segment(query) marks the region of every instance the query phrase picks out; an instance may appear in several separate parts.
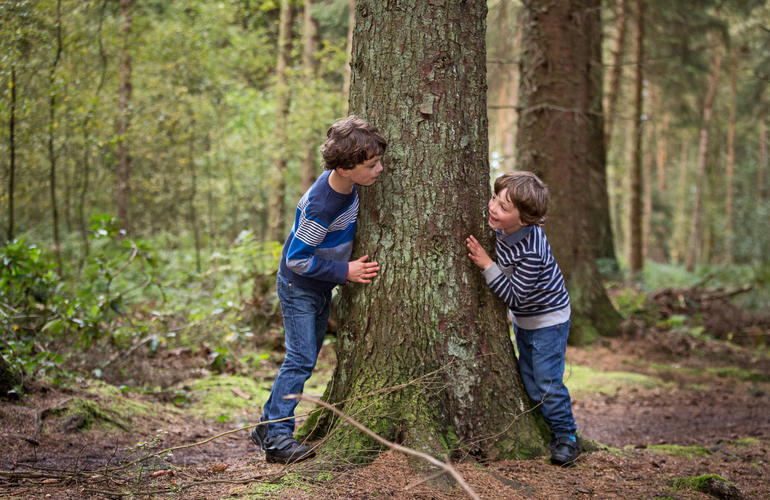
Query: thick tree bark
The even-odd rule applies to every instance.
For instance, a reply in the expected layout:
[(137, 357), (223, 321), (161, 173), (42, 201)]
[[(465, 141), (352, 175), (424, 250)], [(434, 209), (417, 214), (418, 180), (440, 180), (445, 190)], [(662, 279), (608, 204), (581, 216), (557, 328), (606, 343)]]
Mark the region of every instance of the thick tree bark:
[(688, 218), (686, 212), (686, 204), (688, 185), (689, 146), (685, 140), (681, 144), (679, 167), (679, 173), (676, 188), (677, 192), (674, 215), (674, 242), (671, 252), (671, 257), (674, 262), (679, 264), (683, 264), (687, 253), (686, 236), (687, 231), (686, 224)]
[(129, 39), (132, 21), (132, 0), (120, 0), (120, 21), (121, 41), (122, 45), (120, 51), (118, 103), (117, 133), (118, 137), (118, 159), (116, 195), (118, 218), (121, 228), (128, 231), (131, 225), (129, 208), (130, 190), (131, 159), (127, 136), (130, 123), (130, 103), (132, 91), (131, 76), (131, 57), (129, 49)]
[[(370, 120), (389, 140), (384, 172), (375, 186), (359, 189), (361, 204), (354, 256), (368, 255), (381, 264), (381, 273), (370, 285), (345, 285), (341, 293), (337, 349), (338, 365), (324, 398), (387, 439), (439, 456), (466, 454), (490, 458), (534, 456), (546, 452), (547, 430), (538, 412), (533, 412), (517, 372), (504, 306), (490, 291), (466, 254), (464, 238), (472, 233), (492, 243), (483, 213), (489, 194), (484, 31), (486, 10), (485, 0), (433, 3), (415, 0), (394, 3), (377, 0), (357, 1), (352, 63), (351, 112)], [(323, 449), (328, 453), (359, 456), (380, 445), (340, 424), (328, 411), (307, 422), (303, 431), (328, 437)]]
[(703, 241), (702, 216), (703, 191), (706, 183), (706, 168), (709, 134), (709, 128), (711, 121), (721, 67), (722, 57), (721, 49), (716, 47), (707, 92), (703, 103), (701, 127), (699, 134), (699, 141), (695, 185), (695, 193), (691, 223), (689, 243), (689, 249), (687, 254), (686, 267), (687, 271), (693, 271), (697, 262)]
[(271, 173), (269, 209), (268, 238), (273, 241), (282, 241), (285, 236), (285, 216), (284, 201), (286, 188), (285, 177), (287, 166), (288, 149), (286, 145), (288, 136), (287, 125), (290, 102), (287, 70), (291, 51), (292, 39), (291, 29), (293, 14), (289, 0), (281, 0), (275, 92), (276, 96), (276, 115), (275, 130), (276, 152), (273, 168)]
[(592, 176), (605, 164), (601, 104), (601, 81), (596, 75), (596, 52), (599, 0), (564, 0), (544, 9), (530, 2), (524, 4), (522, 55), (520, 59), (520, 109), (517, 142), (517, 168), (535, 172), (550, 186), (551, 194), (549, 213), (545, 229), (557, 260), (564, 274), (571, 297), (573, 327), (571, 336), (572, 342), (587, 342), (597, 335), (617, 335), (620, 318), (611, 303), (601, 282), (595, 258), (596, 250), (591, 225), (597, 223), (593, 204), (597, 195), (592, 187)]
[(629, 228), (629, 269), (632, 274), (641, 272), (643, 265), (643, 257), (642, 192), (642, 166), (643, 154), (642, 150), (643, 134), (642, 120), (643, 106), (643, 92), (644, 26), (644, 0), (636, 0), (636, 21), (635, 44), (636, 55), (633, 106), (633, 136), (630, 173)]
[[(305, 0), (303, 27), (303, 67), (305, 88), (309, 91), (313, 88), (318, 66), (316, 57), (316, 53), (318, 45), (318, 23), (312, 16), (312, 11), (315, 5), (314, 0)], [(316, 178), (318, 173), (317, 156), (318, 147), (312, 137), (308, 137), (307, 144), (303, 153), (301, 169), (301, 188), (303, 193), (308, 190)]]

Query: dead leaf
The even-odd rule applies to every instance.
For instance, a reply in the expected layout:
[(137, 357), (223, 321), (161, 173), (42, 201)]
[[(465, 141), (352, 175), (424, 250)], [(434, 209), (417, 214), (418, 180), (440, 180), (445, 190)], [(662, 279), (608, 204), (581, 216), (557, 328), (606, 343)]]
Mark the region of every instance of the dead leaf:
[(159, 470), (152, 473), (151, 477), (159, 477), (165, 475), (173, 475), (173, 471), (169, 469), (162, 469), (164, 470)]
[(223, 472), (228, 468), (228, 464), (216, 464), (218, 465), (213, 465), (209, 468), (210, 472)]

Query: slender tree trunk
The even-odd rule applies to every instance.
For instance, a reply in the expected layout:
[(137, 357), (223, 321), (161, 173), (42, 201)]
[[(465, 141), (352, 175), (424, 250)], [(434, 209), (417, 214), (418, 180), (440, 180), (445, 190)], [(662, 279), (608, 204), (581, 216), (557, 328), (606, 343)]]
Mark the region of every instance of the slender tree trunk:
[(767, 122), (765, 122), (765, 117), (761, 116), (759, 118), (759, 165), (757, 165), (757, 190), (759, 201), (762, 202), (767, 199), (767, 189), (765, 186), (765, 170), (767, 167)]
[[(653, 196), (652, 169), (654, 160), (654, 156), (648, 147), (642, 159), (642, 191), (643, 195), (642, 228), (642, 263), (653, 255), (652, 221), (653, 215)], [(647, 139), (646, 144), (649, 145), (652, 143), (651, 137), (653, 132), (652, 127), (646, 127), (645, 132)]]
[(346, 56), (345, 74), (343, 84), (343, 93), (344, 115), (349, 114), (349, 103), (352, 69), (351, 65), (352, 49), (354, 27), (355, 25), (356, 0), (348, 0), (348, 26), (346, 50)]
[(132, 0), (120, 0), (120, 18), (121, 44), (119, 69), (118, 114), (117, 128), (118, 142), (118, 160), (116, 196), (118, 219), (122, 229), (129, 231), (131, 226), (130, 214), (129, 209), (130, 193), (131, 160), (128, 139), (128, 132), (130, 124), (130, 103), (132, 91), (131, 76), (131, 57), (129, 49), (129, 39), (132, 21)]
[(61, 245), (59, 231), (59, 224), (58, 205), (56, 193), (56, 175), (57, 161), (55, 147), (56, 113), (55, 115), (57, 90), (56, 87), (56, 70), (61, 57), (62, 49), (61, 6), (61, 0), (57, 0), (56, 29), (56, 45), (54, 61), (52, 63), (49, 74), (49, 119), (48, 142), (49, 170), (49, 182), (54, 245), (54, 251), (56, 256), (58, 276), (62, 276), (63, 271), (61, 255)]
[(716, 48), (707, 90), (703, 105), (701, 126), (699, 134), (699, 143), (696, 170), (695, 193), (689, 243), (689, 250), (687, 254), (686, 267), (687, 271), (693, 271), (697, 262), (703, 241), (702, 224), (702, 216), (703, 192), (706, 180), (705, 176), (708, 146), (709, 130), (722, 62), (722, 53), (720, 48)]
[(290, 102), (287, 70), (291, 51), (292, 37), (291, 30), (293, 14), (289, 0), (281, 0), (279, 33), (275, 91), (276, 97), (276, 117), (275, 130), (276, 152), (271, 178), (270, 189), (268, 236), (271, 241), (282, 241), (285, 236), (285, 214), (284, 201), (286, 189), (285, 175), (287, 167), (289, 150), (287, 146), (288, 135), (287, 126)]
[(633, 136), (630, 173), (629, 177), (630, 181), (629, 228), (629, 269), (631, 273), (637, 273), (641, 271), (643, 266), (642, 211), (642, 160), (643, 154), (642, 149), (643, 129), (642, 125), (643, 101), (643, 70), (644, 48), (644, 0), (636, 0), (636, 37), (635, 41), (636, 55), (634, 89)]
[[(596, 233), (591, 227), (597, 219), (593, 204), (597, 195), (591, 184), (591, 176), (603, 168), (605, 162), (601, 105), (601, 79), (596, 77), (597, 63), (596, 44), (600, 38), (599, 0), (565, 0), (551, 4), (547, 10), (527, 1), (523, 7), (522, 55), (520, 59), (520, 108), (517, 142), (517, 168), (534, 172), (550, 186), (551, 195), (546, 230), (556, 258), (564, 274), (571, 297), (572, 316), (571, 341), (587, 342), (599, 335), (616, 335), (620, 318), (611, 303), (602, 284), (595, 259), (596, 248), (592, 238)], [(608, 211), (608, 203), (601, 205)]]
[(672, 260), (678, 264), (684, 263), (687, 250), (686, 234), (687, 232), (686, 224), (688, 219), (686, 212), (687, 206), (688, 176), (689, 150), (686, 140), (682, 142), (679, 166), (679, 174), (677, 182), (677, 192), (674, 215), (674, 244), (672, 248)]
[(730, 54), (730, 90), (731, 94), (730, 99), (730, 107), (727, 138), (727, 154), (725, 184), (725, 260), (727, 264), (732, 264), (734, 260), (733, 244), (734, 234), (734, 207), (733, 196), (735, 164), (735, 143), (736, 111), (738, 98), (737, 87), (737, 77), (738, 63), (735, 49), (731, 49)]
[[(338, 364), (324, 398), (383, 437), (437, 456), (500, 458), (506, 456), (530, 456), (544, 453), (547, 435), (541, 419), (531, 408), (518, 375), (502, 302), (492, 296), (480, 273), (467, 258), (464, 239), (472, 233), (491, 244), (491, 235), (484, 223), (483, 211), (489, 196), (489, 184), (484, 33), (486, 0), (429, 4), (422, 0), (402, 0), (396, 6), (380, 0), (358, 0), (352, 62), (351, 111), (375, 124), (390, 140), (383, 174), (375, 186), (359, 189), (361, 204), (353, 257), (368, 255), (383, 268), (370, 285), (346, 285), (342, 288), (340, 323), (337, 334)], [(380, 446), (359, 432), (351, 432), (325, 411), (317, 418), (310, 418), (303, 430), (328, 436), (323, 449), (329, 453), (359, 456)]]
[[(589, 166), (588, 178), (591, 201), (588, 205), (590, 219), (592, 223), (588, 225), (589, 233), (589, 240), (593, 243), (595, 259), (600, 259), (617, 271), (618, 267), (614, 246), (607, 179), (607, 144), (604, 138), (604, 114), (602, 110), (603, 95), (602, 31), (600, 2), (596, 2), (595, 10), (589, 9), (582, 13), (584, 17), (578, 21), (587, 31), (585, 35), (588, 45), (587, 75), (588, 81), (586, 86), (587, 96), (587, 118), (591, 135), (587, 138), (591, 144), (591, 150), (588, 154)], [(598, 138), (592, 135), (598, 133)]]
[[(189, 127), (190, 131), (190, 136), (188, 139), (188, 161), (190, 172), (190, 193), (188, 203), (190, 226), (193, 232), (196, 258), (196, 272), (201, 273), (201, 247), (199, 223), (196, 207), (195, 205), (197, 196), (197, 174), (195, 166), (195, 156), (194, 151), (195, 137), (194, 133), (195, 127), (195, 120), (193, 120)], [(192, 116), (192, 109), (190, 113)]]
[[(306, 91), (313, 95), (316, 94), (309, 89), (313, 89), (317, 71), (317, 63), (316, 54), (318, 43), (318, 23), (312, 16), (312, 11), (315, 5), (314, 0), (305, 0), (303, 30), (304, 47), (303, 48), (303, 66)], [(317, 142), (312, 136), (308, 138), (306, 147), (303, 153), (301, 172), (301, 184), (302, 192), (305, 192), (312, 184), (316, 178), (318, 172), (317, 157)]]
[(16, 137), (15, 128), (17, 99), (16, 88), (17, 84), (15, 63), (11, 61), (11, 83), (10, 81), (11, 99), (9, 113), (9, 166), (8, 189), (8, 219), (7, 242), (14, 240), (14, 228), (15, 220), (14, 209), (15, 179)]
[(658, 194), (662, 196), (665, 192), (667, 188), (667, 177), (666, 173), (667, 169), (668, 153), (668, 138), (670, 118), (671, 118), (670, 112), (662, 110), (662, 103), (657, 109), (662, 112), (662, 118), (655, 123), (655, 133), (656, 155), (655, 159), (656, 169), (656, 182)]
[(617, 11), (616, 30), (614, 47), (612, 53), (611, 75), (605, 104), (604, 141), (605, 147), (609, 152), (613, 125), (615, 120), (617, 102), (620, 96), (623, 67), (624, 49), (627, 23), (626, 20), (627, 0), (617, 0), (616, 7)]

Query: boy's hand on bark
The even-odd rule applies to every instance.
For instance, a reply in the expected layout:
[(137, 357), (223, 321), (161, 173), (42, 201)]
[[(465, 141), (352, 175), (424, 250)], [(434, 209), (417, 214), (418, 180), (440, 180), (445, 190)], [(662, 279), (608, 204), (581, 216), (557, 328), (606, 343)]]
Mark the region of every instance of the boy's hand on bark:
[(357, 282), (358, 283), (370, 283), (372, 278), (376, 277), (380, 269), (379, 265), (376, 261), (370, 262), (366, 262), (368, 258), (368, 254), (348, 263), (348, 272), (347, 281)]
[(466, 240), (466, 245), (469, 252), (468, 256), (480, 269), (485, 270), (493, 264), (493, 262), (479, 242), (478, 242), (472, 234)]

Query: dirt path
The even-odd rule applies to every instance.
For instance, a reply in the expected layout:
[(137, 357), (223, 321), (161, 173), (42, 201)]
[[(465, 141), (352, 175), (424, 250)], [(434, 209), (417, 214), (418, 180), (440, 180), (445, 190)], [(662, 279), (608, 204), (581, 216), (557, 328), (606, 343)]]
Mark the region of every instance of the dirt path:
[[(692, 489), (674, 489), (675, 480), (715, 473), (735, 484), (745, 498), (770, 498), (770, 486), (766, 478), (770, 470), (770, 362), (754, 352), (720, 343), (678, 338), (667, 332), (651, 333), (642, 338), (609, 340), (588, 348), (568, 348), (568, 386), (580, 387), (573, 391), (574, 409), (583, 437), (613, 448), (600, 448), (583, 455), (576, 466), (566, 470), (549, 465), (546, 460), (504, 461), (486, 465), (462, 464), (457, 468), (481, 498), (625, 498), (713, 498)], [(242, 421), (219, 422), (214, 419), (203, 419), (147, 395), (119, 396), (141, 406), (130, 406), (139, 413), (129, 421), (118, 412), (96, 416), (102, 423), (85, 432), (62, 409), (80, 400), (118, 398), (114, 393), (42, 388), (20, 402), (0, 401), (0, 480), (0, 498), (113, 498), (132, 492), (160, 498), (173, 489), (180, 498), (375, 498), (434, 499), (465, 498), (460, 490), (421, 481), (405, 458), (388, 451), (367, 467), (327, 473), (313, 461), (291, 469), (264, 462), (241, 429), (203, 445), (175, 450), (123, 469), (116, 469), (120, 463), (145, 457), (164, 448), (193, 444), (244, 424), (256, 408), (245, 410)]]

